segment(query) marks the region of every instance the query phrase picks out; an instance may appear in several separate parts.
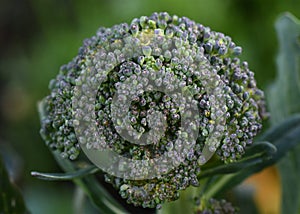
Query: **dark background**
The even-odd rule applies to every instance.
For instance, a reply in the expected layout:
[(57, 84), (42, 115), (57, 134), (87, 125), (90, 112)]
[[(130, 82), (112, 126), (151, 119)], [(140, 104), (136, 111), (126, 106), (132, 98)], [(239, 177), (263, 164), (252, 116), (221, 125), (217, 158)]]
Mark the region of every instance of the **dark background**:
[(54, 172), (59, 170), (46, 146), (39, 136), (39, 120), (37, 110), (37, 102), (49, 93), (48, 86), (50, 79), (55, 77), (61, 65), (71, 60), (76, 54), (84, 38), (91, 37), (101, 25), (108, 27), (123, 22), (130, 22), (133, 18), (143, 15), (149, 15), (155, 11), (164, 11), (181, 16), (186, 16), (216, 31), (220, 31), (232, 37), (237, 44), (243, 47), (243, 53), (242, 58), (248, 61), (251, 69), (255, 71), (258, 84), (261, 88), (266, 88), (275, 77), (275, 60), (277, 48), (277, 43), (274, 22), (279, 14), (286, 11), (292, 12), (295, 16), (300, 17), (300, 0), (294, 0), (163, 0), (84, 0), (1, 0), (0, 5), (0, 146), (0, 151), (6, 162), (11, 174), (23, 193), (27, 206), (32, 213), (72, 213), (73, 186), (69, 183), (46, 182), (35, 179), (30, 176), (30, 171), (35, 170), (47, 172)]

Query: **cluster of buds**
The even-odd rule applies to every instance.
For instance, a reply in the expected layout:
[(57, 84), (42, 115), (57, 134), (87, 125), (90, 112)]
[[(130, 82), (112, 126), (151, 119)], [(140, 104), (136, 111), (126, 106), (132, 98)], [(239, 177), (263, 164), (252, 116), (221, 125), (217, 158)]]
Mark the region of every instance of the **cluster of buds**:
[[(121, 165), (120, 159), (114, 159), (110, 165), (105, 167), (106, 181), (114, 185), (125, 200), (137, 206), (155, 207), (166, 201), (176, 200), (179, 196), (179, 192), (191, 185), (198, 186), (199, 182), (197, 177), (201, 171), (201, 165), (206, 163), (213, 155), (226, 163), (234, 161), (242, 156), (246, 146), (251, 144), (254, 136), (259, 132), (264, 114), (264, 96), (262, 91), (257, 88), (253, 73), (248, 67), (247, 62), (241, 62), (238, 57), (243, 50), (233, 42), (231, 38), (184, 17), (172, 16), (167, 13), (155, 13), (148, 17), (144, 16), (134, 19), (130, 25), (125, 23), (108, 28), (100, 28), (92, 38), (86, 39), (77, 56), (69, 63), (61, 67), (59, 74), (50, 83), (51, 94), (45, 98), (46, 114), (42, 122), (41, 134), (46, 143), (51, 149), (59, 152), (63, 158), (68, 158), (75, 161), (82, 151), (95, 150), (104, 151), (108, 149), (124, 159), (134, 161)], [(154, 166), (150, 171), (147, 167), (150, 163)]]
[(238, 210), (229, 202), (223, 199), (221, 200), (217, 200), (213, 198), (212, 198), (208, 200), (204, 200), (199, 203), (199, 200), (196, 200), (196, 208), (194, 212), (196, 214), (233, 214), (237, 213)]

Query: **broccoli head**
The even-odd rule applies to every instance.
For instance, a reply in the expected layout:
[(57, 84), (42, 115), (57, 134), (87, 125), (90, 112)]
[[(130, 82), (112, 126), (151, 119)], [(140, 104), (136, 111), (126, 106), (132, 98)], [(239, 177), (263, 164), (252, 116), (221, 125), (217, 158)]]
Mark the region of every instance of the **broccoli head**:
[[(44, 100), (46, 114), (42, 120), (41, 134), (47, 145), (63, 157), (75, 161), (81, 157), (82, 150), (102, 150), (109, 149), (120, 156), (130, 160), (141, 161), (163, 160), (160, 156), (170, 156), (167, 162), (161, 161), (167, 168), (170, 160), (172, 167), (165, 171), (163, 167), (154, 169), (156, 176), (150, 176), (137, 165), (121, 166), (119, 162), (107, 169), (105, 177), (119, 192), (122, 197), (136, 206), (155, 207), (164, 202), (176, 200), (179, 196), (179, 192), (191, 185), (198, 186), (199, 182), (197, 176), (201, 170), (201, 165), (205, 163), (213, 156), (227, 163), (234, 161), (242, 156), (246, 147), (250, 145), (262, 126), (262, 120), (265, 115), (263, 92), (257, 88), (253, 73), (246, 62), (239, 59), (242, 49), (233, 42), (230, 37), (195, 22), (185, 17), (172, 16), (167, 13), (155, 13), (148, 17), (144, 16), (135, 19), (129, 24), (124, 23), (108, 28), (101, 27), (93, 37), (85, 40), (76, 57), (69, 63), (61, 67), (58, 75), (48, 84), (51, 92)], [(123, 168), (124, 174), (108, 173), (111, 170)]]

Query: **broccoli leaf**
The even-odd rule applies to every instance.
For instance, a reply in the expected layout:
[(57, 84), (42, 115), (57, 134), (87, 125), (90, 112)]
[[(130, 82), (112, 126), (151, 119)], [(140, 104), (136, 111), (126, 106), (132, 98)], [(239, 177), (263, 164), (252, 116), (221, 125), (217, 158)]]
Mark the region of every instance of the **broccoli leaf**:
[(290, 14), (288, 13), (280, 17), (277, 21), (275, 25), (278, 37), (279, 43), (279, 53), (277, 57), (277, 78), (271, 86), (267, 92), (268, 105), (271, 115), (271, 121), (273, 125), (283, 120), (287, 116), (295, 113), (300, 112), (300, 63), (299, 59), (300, 55), (300, 21)]
[(20, 193), (15, 186), (14, 186), (10, 183), (8, 175), (4, 165), (0, 156), (0, 213), (7, 214), (17, 214), (27, 213), (23, 199)]
[[(89, 175), (82, 178), (78, 178), (73, 180), (76, 184), (82, 188), (87, 195), (92, 201), (98, 210), (102, 213), (112, 214), (119, 213), (125, 214), (127, 213), (124, 209), (102, 186), (93, 175)], [(76, 168), (74, 164), (70, 161), (66, 159), (61, 158), (60, 155), (55, 152), (53, 152), (54, 157), (62, 168), (62, 169), (68, 173), (76, 171)]]
[[(277, 59), (277, 79), (267, 92), (268, 103), (271, 116), (271, 123), (274, 125), (280, 122), (290, 115), (300, 112), (300, 21), (290, 14), (287, 13), (279, 17), (275, 25), (279, 42), (279, 53)], [(299, 213), (300, 207), (300, 184), (298, 179), (300, 176), (300, 156), (298, 155), (300, 152), (300, 145), (299, 145), (289, 152), (287, 156), (280, 161), (277, 165), (280, 173), (282, 184), (282, 200), (281, 213), (286, 213), (295, 214)]]
[[(254, 157), (250, 162), (246, 161), (250, 164), (245, 165), (244, 169), (240, 171), (226, 175), (222, 176), (216, 176), (216, 182), (209, 186), (205, 194), (208, 198), (213, 197), (218, 194), (230, 189), (240, 183), (244, 180), (251, 175), (260, 171), (267, 167), (272, 165), (280, 160), (285, 159), (287, 153), (299, 143), (300, 135), (300, 114), (292, 116), (280, 123), (275, 126), (271, 127), (259, 140), (271, 142), (277, 149), (275, 153), (271, 151), (266, 157)], [(257, 146), (253, 146), (256, 145), (261, 145), (257, 148), (267, 144), (261, 142), (257, 142), (249, 149), (251, 155), (251, 150), (256, 150)], [(248, 156), (247, 150), (245, 156)], [(293, 192), (293, 194), (297, 194), (297, 192)], [(253, 159), (255, 162), (251, 163)], [(297, 177), (293, 178), (297, 180)]]
[(61, 181), (67, 180), (71, 180), (93, 174), (99, 171), (100, 171), (100, 169), (93, 165), (92, 165), (76, 171), (75, 172), (63, 173), (48, 173), (34, 172), (36, 171), (31, 172), (31, 175), (40, 179), (52, 181), (56, 181), (63, 180)]

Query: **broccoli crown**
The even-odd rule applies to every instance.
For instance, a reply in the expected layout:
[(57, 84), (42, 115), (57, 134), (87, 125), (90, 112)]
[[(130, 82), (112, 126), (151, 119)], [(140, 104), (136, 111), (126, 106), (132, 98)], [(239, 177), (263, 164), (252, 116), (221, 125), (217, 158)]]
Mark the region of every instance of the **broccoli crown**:
[[(85, 40), (76, 57), (66, 65), (62, 66), (57, 76), (49, 84), (51, 94), (44, 99), (46, 115), (42, 120), (41, 134), (46, 143), (51, 149), (59, 152), (64, 159), (76, 160), (82, 149), (80, 144), (84, 144), (89, 148), (99, 149), (106, 147), (127, 158), (135, 160), (150, 160), (178, 147), (177, 138), (183, 135), (181, 127), (187, 116), (182, 114), (180, 102), (176, 101), (176, 96), (169, 96), (167, 92), (177, 89), (188, 89), (192, 94), (191, 106), (195, 103), (198, 123), (186, 125), (197, 132), (193, 146), (186, 151), (182, 149), (187, 155), (180, 159), (173, 169), (166, 173), (153, 178), (135, 180), (122, 178), (106, 173), (106, 181), (113, 184), (119, 191), (123, 198), (137, 206), (154, 207), (165, 201), (173, 201), (179, 197), (178, 191), (186, 188), (190, 185), (198, 186), (198, 176), (201, 164), (207, 162), (202, 160), (207, 138), (213, 133), (217, 133), (217, 143), (212, 144), (211, 150), (224, 162), (231, 162), (241, 157), (246, 146), (251, 144), (254, 136), (259, 132), (264, 114), (264, 94), (256, 85), (253, 72), (249, 70), (247, 62), (241, 62), (238, 57), (243, 49), (235, 45), (231, 38), (193, 21), (185, 17), (171, 16), (167, 13), (155, 13), (148, 17), (144, 16), (134, 19), (130, 25), (124, 23), (108, 28), (100, 28), (92, 38)], [(87, 110), (94, 114), (93, 120), (83, 118), (81, 122), (74, 115), (83, 113), (74, 110), (72, 100), (74, 96), (80, 96), (78, 107), (83, 105), (89, 101), (88, 95), (80, 94), (88, 86), (81, 82), (88, 77), (96, 86), (95, 98), (92, 107)], [(90, 138), (80, 139), (75, 130), (82, 122), (86, 123), (93, 123), (97, 129), (97, 136), (84, 129), (80, 131)], [(127, 137), (120, 130), (120, 121), (113, 116), (125, 116), (129, 129)], [(119, 100), (126, 100), (126, 96), (130, 96), (130, 102), (123, 112), (122, 105), (112, 106), (116, 93)], [(149, 133), (146, 144), (138, 145), (130, 140), (138, 139), (144, 133)], [(154, 86), (135, 94), (131, 94), (130, 90), (139, 91), (139, 81)], [(136, 89), (126, 88), (126, 81), (136, 83)], [(222, 95), (223, 102), (216, 104), (218, 94)], [(152, 115), (159, 115), (163, 122), (154, 120)], [(207, 86), (211, 87), (217, 94), (208, 93)], [(220, 124), (216, 125), (218, 115), (223, 118)], [(166, 91), (154, 90), (159, 87), (164, 87)], [(81, 87), (81, 92), (76, 91), (76, 85)], [(92, 79), (102, 79), (100, 84)], [(200, 65), (204, 59), (206, 65)]]
[(238, 209), (234, 207), (231, 203), (223, 199), (221, 200), (217, 200), (213, 198), (212, 198), (208, 200), (202, 200), (200, 204), (199, 205), (199, 200), (196, 200), (196, 206), (194, 214), (234, 214), (238, 213)]

